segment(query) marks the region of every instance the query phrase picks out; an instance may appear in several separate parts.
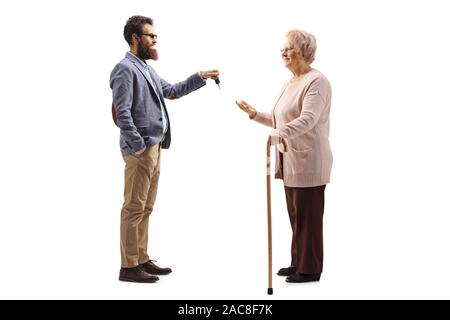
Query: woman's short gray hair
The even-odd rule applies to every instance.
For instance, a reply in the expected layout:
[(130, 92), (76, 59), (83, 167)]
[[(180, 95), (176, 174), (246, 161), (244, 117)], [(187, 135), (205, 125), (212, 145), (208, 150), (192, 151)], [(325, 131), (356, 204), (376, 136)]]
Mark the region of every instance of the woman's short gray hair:
[(311, 34), (302, 30), (292, 29), (286, 34), (287, 38), (295, 49), (295, 51), (301, 54), (306, 63), (311, 64), (314, 60), (317, 46), (315, 37)]

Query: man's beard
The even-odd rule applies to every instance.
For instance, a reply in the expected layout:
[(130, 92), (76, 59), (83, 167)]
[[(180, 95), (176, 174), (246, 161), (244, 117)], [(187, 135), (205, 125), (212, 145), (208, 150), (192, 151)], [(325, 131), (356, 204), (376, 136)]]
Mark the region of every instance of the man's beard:
[(140, 43), (138, 43), (138, 47), (137, 48), (138, 52), (138, 57), (144, 60), (152, 59), (153, 60), (158, 60), (159, 57), (158, 54), (157, 50), (151, 47), (146, 46)]

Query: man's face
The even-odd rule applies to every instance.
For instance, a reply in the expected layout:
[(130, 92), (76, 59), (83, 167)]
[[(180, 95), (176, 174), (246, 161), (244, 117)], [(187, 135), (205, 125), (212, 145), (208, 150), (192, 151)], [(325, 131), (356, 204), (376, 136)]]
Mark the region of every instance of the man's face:
[(154, 28), (150, 24), (146, 24), (142, 27), (142, 31), (140, 35), (137, 35), (137, 53), (138, 57), (144, 60), (152, 59), (153, 60), (158, 60), (158, 51), (153, 47), (157, 44), (156, 36), (154, 32)]

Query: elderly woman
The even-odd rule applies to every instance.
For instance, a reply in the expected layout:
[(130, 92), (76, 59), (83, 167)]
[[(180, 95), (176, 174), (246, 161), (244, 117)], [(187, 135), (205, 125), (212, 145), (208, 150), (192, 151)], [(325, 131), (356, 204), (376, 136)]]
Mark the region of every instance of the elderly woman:
[(288, 153), (277, 152), (276, 171), (275, 177), (283, 180), (284, 184), (288, 212), (293, 233), (291, 247), (291, 266), (279, 270), (278, 275), (287, 277), (286, 282), (302, 282), (319, 281), (323, 266), (323, 227), (324, 195), (325, 185), (329, 183), (332, 164), (332, 155), (329, 143), (329, 118), (331, 99), (331, 87), (326, 77), (316, 69), (311, 68), (310, 64), (314, 61), (316, 49), (316, 41), (313, 35), (300, 30), (292, 30), (287, 33), (286, 41), (281, 53), (285, 66), (292, 72), (293, 77), (284, 84), (280, 94), (270, 114), (257, 111), (245, 101), (236, 101), (237, 105), (255, 121), (275, 129), (271, 135), (278, 142), (284, 139), (288, 145)]

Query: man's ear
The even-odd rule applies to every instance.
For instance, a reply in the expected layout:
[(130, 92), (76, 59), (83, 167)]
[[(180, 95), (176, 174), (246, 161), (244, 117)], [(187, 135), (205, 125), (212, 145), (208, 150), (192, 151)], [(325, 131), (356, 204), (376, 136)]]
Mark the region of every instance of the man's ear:
[(133, 33), (132, 36), (132, 44), (134, 43), (138, 43), (139, 37), (136, 33)]

